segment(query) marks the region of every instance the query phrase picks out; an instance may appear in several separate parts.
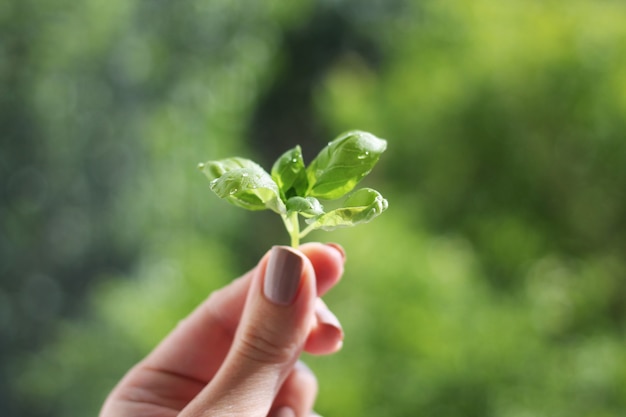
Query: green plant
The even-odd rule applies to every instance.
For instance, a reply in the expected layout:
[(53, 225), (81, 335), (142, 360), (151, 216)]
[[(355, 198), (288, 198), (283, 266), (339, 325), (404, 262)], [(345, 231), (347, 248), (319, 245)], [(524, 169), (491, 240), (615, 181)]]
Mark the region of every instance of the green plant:
[[(198, 166), (210, 180), (210, 188), (220, 197), (237, 206), (251, 210), (270, 209), (280, 215), (290, 236), (292, 246), (297, 247), (301, 239), (315, 229), (330, 230), (368, 222), (387, 209), (388, 203), (377, 190), (365, 188), (352, 192), (358, 182), (370, 172), (387, 146), (387, 142), (369, 133), (360, 131), (351, 131), (341, 135), (324, 147), (309, 165), (305, 167), (300, 146), (295, 147), (282, 154), (273, 165), (270, 174), (253, 161), (238, 157), (202, 163)], [(326, 211), (319, 200), (336, 200), (351, 192), (338, 208)], [(306, 225), (301, 231), (299, 215), (304, 218)]]

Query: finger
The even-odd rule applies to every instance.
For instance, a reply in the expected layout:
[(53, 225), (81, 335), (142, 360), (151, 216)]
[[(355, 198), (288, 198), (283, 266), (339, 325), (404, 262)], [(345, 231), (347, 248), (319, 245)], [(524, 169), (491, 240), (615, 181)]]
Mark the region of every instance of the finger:
[(311, 370), (302, 362), (298, 361), (286, 379), (275, 399), (272, 409), (269, 414), (270, 417), (283, 416), (308, 416), (311, 411), (317, 395), (318, 388), (317, 379)]
[[(266, 261), (267, 253), (258, 266), (227, 286), (215, 292), (183, 321), (139, 364), (128, 373), (109, 396), (107, 403), (111, 403), (124, 396), (130, 391), (142, 390), (147, 393), (168, 392), (177, 403), (186, 404), (191, 398), (195, 397), (214, 376), (225, 358), (230, 347), (241, 316), (252, 278)], [(318, 243), (308, 243), (301, 246), (302, 251), (309, 259), (316, 276), (316, 283), (326, 290), (338, 282), (343, 270), (343, 251), (340, 247)]]
[(229, 353), (213, 380), (182, 412), (180, 416), (240, 415), (264, 417), (268, 412), (281, 386), (292, 369), (303, 348), (314, 317), (316, 294), (315, 273), (311, 262), (302, 252), (283, 246), (273, 247), (252, 278), (244, 311)]
[[(196, 380), (208, 382), (212, 379), (227, 353), (240, 320), (252, 277), (260, 266), (267, 261), (268, 251), (257, 267), (229, 285), (215, 292), (187, 318), (180, 323), (177, 327), (148, 357), (144, 363), (149, 367), (187, 376)], [(333, 246), (316, 243), (309, 243), (301, 246), (301, 250), (309, 259), (315, 273), (316, 281), (327, 290), (338, 282), (343, 271), (343, 257), (341, 252)]]
[(309, 353), (316, 355), (325, 355), (334, 353), (342, 348), (344, 334), (340, 322), (332, 312), (328, 308), (322, 300), (318, 298), (316, 301), (315, 318), (305, 344), (305, 350)]
[(249, 272), (229, 285), (211, 294), (211, 296), (178, 325), (146, 358), (142, 363), (143, 367), (188, 377), (191, 379), (206, 383), (212, 379), (229, 350), (237, 324), (241, 315), (254, 270)]
[(338, 283), (343, 274), (346, 255), (344, 250), (339, 244), (333, 243), (322, 244), (314, 242), (301, 245), (299, 248), (310, 260), (313, 265), (317, 279), (317, 294), (321, 297), (331, 288)]
[(231, 317), (222, 317), (221, 311), (216, 305), (228, 306), (232, 309), (241, 312), (254, 270), (234, 281), (228, 286), (215, 292), (202, 304), (186, 318), (142, 361), (130, 370), (108, 396), (100, 415), (102, 417), (145, 415), (150, 415), (153, 409), (168, 409), (177, 412), (183, 409), (205, 386), (215, 373), (226, 355), (232, 340), (232, 331), (223, 323)]

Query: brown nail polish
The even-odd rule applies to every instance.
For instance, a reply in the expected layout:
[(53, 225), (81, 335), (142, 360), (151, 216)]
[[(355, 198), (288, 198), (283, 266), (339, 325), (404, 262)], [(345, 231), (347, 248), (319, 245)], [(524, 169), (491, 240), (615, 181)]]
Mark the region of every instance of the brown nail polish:
[(288, 305), (292, 304), (299, 288), (303, 261), (301, 256), (291, 248), (284, 246), (275, 246), (271, 250), (264, 277), (264, 295), (272, 302), (279, 305)]
[(320, 326), (325, 326), (328, 332), (333, 332), (339, 340), (343, 340), (344, 336), (343, 330), (341, 325), (339, 321), (335, 315), (319, 300), (315, 312), (319, 327)]

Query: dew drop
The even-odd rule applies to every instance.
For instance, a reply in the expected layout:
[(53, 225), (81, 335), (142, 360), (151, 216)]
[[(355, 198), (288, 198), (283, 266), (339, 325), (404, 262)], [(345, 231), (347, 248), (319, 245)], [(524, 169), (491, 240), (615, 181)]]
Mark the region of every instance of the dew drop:
[(217, 178), (210, 181), (210, 186), (212, 187), (216, 185), (219, 179)]
[(238, 191), (238, 189), (236, 188), (234, 188), (230, 190), (229, 194), (232, 195), (236, 194)]

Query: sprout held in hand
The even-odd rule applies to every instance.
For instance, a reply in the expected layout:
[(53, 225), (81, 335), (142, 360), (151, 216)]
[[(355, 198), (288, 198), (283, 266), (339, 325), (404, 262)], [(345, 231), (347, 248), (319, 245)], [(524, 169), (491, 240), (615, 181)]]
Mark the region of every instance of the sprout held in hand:
[[(320, 201), (338, 199), (351, 192), (359, 181), (370, 172), (387, 146), (387, 142), (369, 133), (360, 131), (350, 131), (340, 136), (326, 146), (308, 166), (304, 164), (301, 148), (297, 146), (281, 155), (274, 164), (270, 174), (253, 161), (237, 157), (203, 163), (198, 166), (210, 180), (210, 187), (220, 198), (224, 198), (233, 204), (251, 210), (269, 209), (281, 215), (291, 239), (291, 246), (298, 247), (300, 239), (315, 229), (330, 230), (368, 222), (387, 209), (388, 203), (378, 191), (368, 188), (363, 188), (351, 193), (339, 208), (326, 211)], [(303, 217), (307, 226), (301, 231), (299, 215)]]

